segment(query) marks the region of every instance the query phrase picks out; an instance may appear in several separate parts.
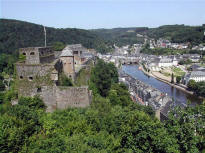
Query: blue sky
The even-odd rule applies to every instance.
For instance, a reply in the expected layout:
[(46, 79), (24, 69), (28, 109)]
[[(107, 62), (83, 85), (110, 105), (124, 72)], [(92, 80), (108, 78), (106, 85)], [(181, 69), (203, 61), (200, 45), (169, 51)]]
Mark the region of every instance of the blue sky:
[(144, 26), (151, 27), (156, 27), (161, 25), (174, 24), (198, 25), (205, 24), (205, 0), (0, 0), (0, 18), (5, 18), (21, 20), (58, 28), (81, 28), (86, 29), (103, 28), (126, 27), (140, 27)]

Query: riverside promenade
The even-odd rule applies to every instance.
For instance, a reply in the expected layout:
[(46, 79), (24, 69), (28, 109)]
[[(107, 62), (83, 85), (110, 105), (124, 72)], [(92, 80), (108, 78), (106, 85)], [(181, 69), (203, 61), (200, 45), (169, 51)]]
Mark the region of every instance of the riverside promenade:
[(183, 86), (185, 85), (180, 85), (171, 83), (171, 78), (169, 77), (167, 77), (158, 72), (152, 72), (154, 71), (149, 72), (145, 71), (143, 67), (142, 66), (142, 71), (147, 75), (152, 77), (158, 80), (168, 84), (171, 86), (176, 88), (182, 91), (187, 93), (188, 94), (192, 95), (195, 94), (191, 91), (187, 90), (187, 87)]

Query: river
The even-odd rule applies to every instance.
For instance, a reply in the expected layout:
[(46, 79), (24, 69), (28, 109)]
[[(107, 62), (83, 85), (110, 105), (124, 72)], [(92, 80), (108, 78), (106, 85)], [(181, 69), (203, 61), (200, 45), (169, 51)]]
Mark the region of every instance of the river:
[(152, 77), (148, 76), (142, 72), (142, 71), (138, 69), (138, 65), (123, 65), (122, 70), (129, 75), (145, 83), (150, 85), (155, 88), (156, 88), (162, 92), (166, 93), (176, 101), (176, 104), (186, 104), (188, 99), (189, 100), (190, 100), (192, 105), (198, 104), (202, 102), (202, 99), (199, 98), (193, 95), (191, 95), (183, 91), (171, 86), (170, 85), (160, 81)]

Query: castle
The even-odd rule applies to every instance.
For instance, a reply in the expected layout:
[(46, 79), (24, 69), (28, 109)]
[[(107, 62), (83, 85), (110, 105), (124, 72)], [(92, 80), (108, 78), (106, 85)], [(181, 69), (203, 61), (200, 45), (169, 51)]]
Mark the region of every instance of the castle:
[(58, 86), (57, 83), (59, 78), (59, 74), (63, 72), (66, 76), (70, 78), (74, 81), (79, 70), (86, 66), (88, 62), (94, 60), (94, 55), (88, 52), (89, 51), (80, 44), (73, 45), (68, 45), (64, 48), (62, 52), (54, 52), (52, 47), (35, 47), (21, 48), (18, 52), (26, 58), (23, 62), (16, 62), (16, 68), (18, 84), (18, 96), (31, 96), (38, 95), (42, 98), (44, 102), (47, 107), (47, 111), (50, 112), (57, 109), (64, 109), (68, 107), (86, 107), (90, 105), (91, 101), (91, 92), (87, 86), (80, 87), (76, 87)]

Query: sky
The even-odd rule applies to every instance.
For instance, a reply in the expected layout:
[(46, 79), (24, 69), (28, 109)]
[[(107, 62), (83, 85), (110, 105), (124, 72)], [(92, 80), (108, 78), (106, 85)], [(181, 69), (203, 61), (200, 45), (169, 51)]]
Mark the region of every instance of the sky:
[(128, 27), (157, 27), (163, 25), (177, 24), (194, 25), (200, 25), (205, 24), (205, 0), (0, 0), (0, 18), (14, 19), (26, 21), (51, 27), (60, 28), (75, 28), (88, 29), (105, 28)]

